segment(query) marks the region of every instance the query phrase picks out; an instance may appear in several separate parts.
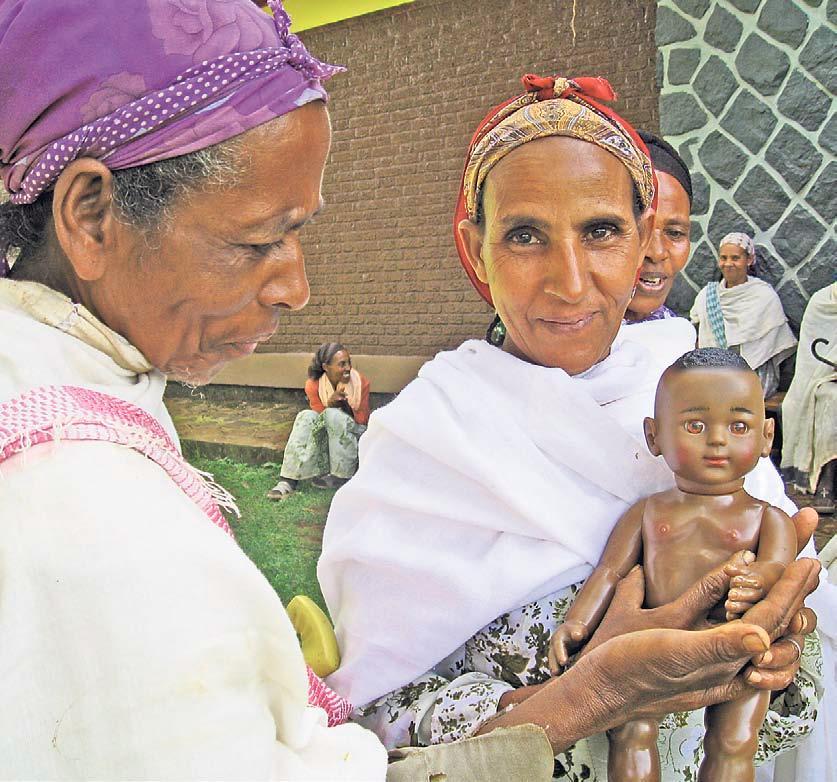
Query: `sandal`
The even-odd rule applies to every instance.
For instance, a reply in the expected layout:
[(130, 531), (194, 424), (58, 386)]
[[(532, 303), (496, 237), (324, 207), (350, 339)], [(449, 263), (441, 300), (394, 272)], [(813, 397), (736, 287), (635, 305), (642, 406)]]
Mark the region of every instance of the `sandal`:
[(313, 478), (311, 482), (313, 486), (323, 489), (336, 489), (346, 483), (348, 479), (344, 479), (330, 474)]
[(287, 480), (280, 480), (276, 485), (266, 493), (266, 498), (273, 500), (284, 500), (294, 492), (296, 487)]

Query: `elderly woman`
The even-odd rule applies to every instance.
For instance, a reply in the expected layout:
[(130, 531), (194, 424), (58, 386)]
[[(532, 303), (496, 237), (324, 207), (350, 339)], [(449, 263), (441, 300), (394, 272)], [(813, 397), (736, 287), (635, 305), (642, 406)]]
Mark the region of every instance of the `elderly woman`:
[(304, 389), (310, 409), (301, 411), (297, 415), (285, 449), (279, 483), (266, 493), (269, 499), (283, 500), (294, 491), (299, 480), (312, 479), (315, 485), (325, 488), (337, 488), (353, 475), (357, 469), (358, 439), (365, 430), (369, 417), (370, 382), (352, 367), (351, 356), (341, 343), (324, 343), (313, 356)]
[(384, 779), (386, 756), (376, 737), (354, 724), (328, 728), (324, 711), (308, 707), (308, 676), (294, 631), (275, 591), (235, 544), (216, 502), (221, 493), (184, 462), (162, 397), (166, 378), (203, 384), (228, 360), (250, 353), (273, 333), (283, 312), (304, 306), (309, 294), (298, 232), (321, 205), (321, 180), (331, 138), (323, 81), (337, 69), (317, 61), (288, 30), (289, 20), (276, 1), (273, 20), (247, 0), (206, 0), (197, 8), (155, 0), (145, 3), (55, 1), (0, 4), (0, 83), (31, 88), (6, 90), (0, 129), (0, 169), (11, 200), (0, 213), (4, 265), (0, 283), (0, 516), (3, 520), (0, 669), (4, 683), (0, 736), (0, 774), (13, 779)]
[[(433, 359), (393, 403), (374, 414), (363, 440), (359, 472), (335, 497), (326, 528), (318, 574), (335, 624), (344, 660), (329, 682), (361, 708), (358, 720), (375, 730), (387, 746), (440, 744), (522, 722), (540, 725), (549, 737), (560, 778), (605, 780), (605, 731), (631, 714), (681, 712), (729, 697), (729, 690), (704, 692), (707, 681), (685, 684), (682, 671), (705, 670), (696, 649), (715, 633), (733, 633), (734, 623), (703, 632), (647, 631), (601, 642), (620, 632), (652, 626), (692, 627), (696, 591), (653, 618), (639, 609), (643, 599), (636, 572), (617, 598), (592, 651), (561, 677), (549, 679), (547, 641), (599, 556), (616, 519), (635, 499), (672, 484), (671, 474), (642, 447), (641, 421), (652, 409), (654, 387), (664, 366), (691, 346), (687, 341), (656, 353), (617, 335), (652, 233), (654, 184), (646, 152), (630, 126), (598, 101), (614, 97), (606, 81), (526, 78), (528, 92), (494, 109), (479, 127), (469, 150), (457, 212), (455, 240), (465, 269), (481, 294), (494, 305), (507, 331), (503, 349), (474, 340)], [(789, 746), (808, 731), (816, 713), (817, 641), (806, 643), (802, 670), (774, 707), (760, 745), (763, 758)], [(661, 734), (665, 780), (680, 780), (697, 771), (702, 720), (699, 712), (669, 717)], [(749, 492), (792, 510), (776, 473), (766, 460), (746, 479)], [(681, 674), (659, 659), (674, 636), (681, 645)], [(781, 641), (771, 648), (773, 662), (799, 659), (793, 644)], [(742, 687), (765, 681), (761, 672), (735, 681)], [(806, 559), (789, 568), (814, 567)], [(655, 704), (646, 708), (650, 688)]]
[(756, 258), (754, 240), (745, 233), (729, 233), (720, 241), (718, 263), (722, 279), (718, 282), (709, 282), (698, 294), (690, 313), (691, 320), (698, 328), (698, 347), (721, 347), (736, 350), (760, 376), (765, 398), (773, 395), (779, 387), (779, 365), (795, 351), (796, 340), (790, 329), (778, 295), (768, 283), (749, 273), (754, 271)]

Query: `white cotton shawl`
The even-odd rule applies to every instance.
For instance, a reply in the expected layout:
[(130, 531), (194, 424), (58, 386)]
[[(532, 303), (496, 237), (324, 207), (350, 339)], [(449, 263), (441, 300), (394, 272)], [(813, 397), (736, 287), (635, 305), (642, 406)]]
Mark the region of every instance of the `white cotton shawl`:
[[(652, 414), (655, 386), (664, 368), (694, 344), (693, 328), (670, 320), (623, 326), (608, 357), (586, 373), (571, 378), (563, 371), (528, 364), (483, 342), (467, 341), (458, 350), (437, 355), (392, 404), (372, 414), (369, 429), (360, 442), (360, 467), (355, 477), (336, 494), (326, 526), (318, 575), (335, 626), (342, 655), (341, 667), (328, 682), (360, 706), (423, 675), (498, 615), (584, 579), (598, 560), (616, 519), (637, 499), (674, 485), (664, 461), (650, 456), (642, 434), (643, 418)], [(766, 482), (748, 475), (750, 493), (763, 494), (770, 483), (775, 504), (783, 493), (778, 476), (767, 466)], [(655, 345), (653, 354), (642, 344), (646, 339)]]
[(808, 304), (800, 328), (800, 348), (798, 352), (794, 378), (782, 405), (782, 425), (783, 431), (782, 468), (794, 467), (799, 475), (808, 478), (804, 488), (815, 493), (822, 467), (837, 456), (837, 371), (815, 358), (811, 351), (811, 343), (818, 338), (828, 339), (831, 344), (819, 346), (818, 353), (837, 364), (837, 282), (813, 294)]
[[(277, 594), (239, 547), (196, 506), (158, 465), (132, 449), (110, 443), (62, 441), (29, 449), (0, 464), (0, 638), (0, 666), (4, 707), (0, 712), (0, 776), (5, 779), (384, 780), (387, 754), (374, 735), (352, 723), (328, 729), (324, 712), (308, 706), (306, 669), (296, 634)], [(43, 384), (79, 385), (124, 399), (146, 410), (174, 435), (163, 401), (165, 380), (130, 343), (62, 295), (36, 284), (0, 279), (0, 403)]]
[[(739, 346), (741, 356), (754, 370), (772, 359), (778, 364), (792, 353), (796, 345), (796, 340), (788, 325), (780, 299), (771, 285), (757, 278), (748, 276), (746, 283), (727, 288), (724, 280), (719, 287), (719, 296), (728, 346)], [(710, 325), (706, 305), (706, 287), (698, 293), (690, 314), (691, 321), (698, 325), (698, 347), (719, 347)]]

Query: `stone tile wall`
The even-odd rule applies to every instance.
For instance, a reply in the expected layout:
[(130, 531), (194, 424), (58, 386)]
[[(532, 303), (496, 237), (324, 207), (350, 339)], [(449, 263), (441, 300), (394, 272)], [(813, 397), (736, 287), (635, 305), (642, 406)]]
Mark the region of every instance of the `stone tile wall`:
[(715, 273), (718, 240), (730, 230), (745, 230), (755, 237), (764, 278), (776, 287), (793, 327), (797, 327), (810, 294), (836, 279), (837, 255), (834, 228), (837, 199), (837, 115), (833, 104), (837, 85), (837, 0), (659, 0), (656, 27), (658, 84), (660, 88), (660, 126), (664, 137), (676, 146), (692, 170), (695, 194), (692, 228), (692, 255), (689, 265), (676, 282), (669, 304), (683, 313), (689, 309), (696, 293)]

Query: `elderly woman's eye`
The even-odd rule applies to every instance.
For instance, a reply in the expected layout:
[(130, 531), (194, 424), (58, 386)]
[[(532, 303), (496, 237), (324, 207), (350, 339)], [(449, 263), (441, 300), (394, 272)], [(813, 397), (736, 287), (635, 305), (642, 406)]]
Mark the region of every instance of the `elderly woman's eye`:
[(540, 239), (536, 235), (533, 229), (525, 228), (517, 228), (508, 233), (508, 239), (512, 242), (516, 244), (528, 245), (533, 244), (540, 243)]
[(738, 435), (742, 435), (746, 434), (749, 430), (749, 425), (742, 421), (737, 421), (730, 424), (729, 429), (731, 433)]
[(249, 249), (259, 257), (263, 257), (278, 249), (283, 245), (283, 240), (278, 240), (280, 241), (262, 244), (253, 244), (247, 245)]
[(694, 434), (696, 435), (702, 433), (704, 430), (705, 426), (703, 422), (698, 420), (690, 420), (685, 422), (684, 427), (686, 431), (690, 434)]
[(613, 224), (598, 224), (589, 228), (587, 234), (590, 239), (597, 241), (608, 239), (617, 234), (619, 229)]

